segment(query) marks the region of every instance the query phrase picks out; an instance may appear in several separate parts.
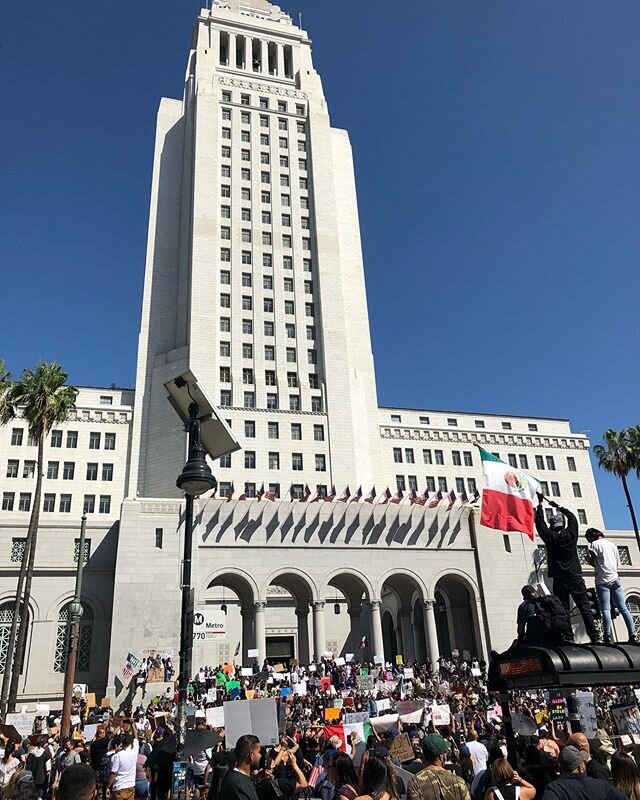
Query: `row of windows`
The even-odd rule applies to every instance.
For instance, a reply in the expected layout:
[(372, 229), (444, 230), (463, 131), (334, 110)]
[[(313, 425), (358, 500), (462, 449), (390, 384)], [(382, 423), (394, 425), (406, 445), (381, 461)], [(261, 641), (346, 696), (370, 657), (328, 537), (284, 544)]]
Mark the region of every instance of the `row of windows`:
[[(231, 261), (231, 249), (224, 247), (220, 249), (220, 262), (227, 263)], [(241, 253), (241, 263), (245, 265), (252, 265), (252, 252), (244, 249)], [(282, 234), (281, 241), (283, 248), (291, 249), (293, 240), (291, 234)], [(302, 237), (302, 249), (306, 251), (311, 251), (311, 239), (307, 237)], [(267, 243), (272, 244), (272, 238)], [(289, 224), (284, 227), (290, 227), (290, 216)], [(223, 196), (230, 196), (230, 194), (224, 195)]]
[[(302, 384), (296, 372), (287, 372), (286, 384), (288, 388), (300, 388)], [(255, 383), (254, 374), (254, 370), (250, 368), (244, 368), (242, 371), (242, 382), (246, 385), (252, 385)], [(220, 383), (231, 383), (231, 367), (220, 367)], [(275, 371), (267, 370), (265, 373), (265, 384), (269, 386), (277, 386), (278, 384)], [(309, 389), (319, 389), (319, 378), (317, 374), (308, 374), (308, 380)], [(243, 346), (243, 356), (247, 357), (244, 352), (245, 348)], [(249, 404), (243, 407), (251, 407)]]
[[(404, 475), (396, 475), (396, 488), (403, 491), (408, 490), (420, 491), (423, 488), (419, 486), (417, 475), (409, 475), (405, 477)], [(449, 490), (447, 478), (443, 477), (426, 476), (425, 481), (425, 488), (429, 492), (441, 491), (446, 494)], [(471, 497), (477, 492), (477, 484), (475, 478), (470, 478), (466, 479), (466, 488), (464, 477), (455, 478), (455, 490), (459, 495), (466, 490)]]
[[(105, 433), (103, 440), (101, 432), (89, 432), (89, 449), (100, 449), (103, 441), (105, 450), (114, 450), (116, 443), (116, 433)], [(62, 430), (52, 430), (50, 436), (50, 447), (59, 448), (63, 446), (64, 435)], [(22, 446), (24, 439), (24, 434), (25, 430), (22, 428), (12, 428), (11, 445), (16, 446)], [(66, 448), (76, 449), (78, 445), (78, 431), (66, 431)], [(35, 442), (32, 437), (28, 435), (26, 444), (29, 446), (35, 446)]]
[[(56, 512), (56, 494), (46, 492), (43, 497), (42, 512)], [(60, 494), (58, 508), (59, 513), (70, 513), (72, 509), (72, 494)], [(2, 511), (13, 511), (15, 506), (15, 492), (3, 492), (2, 501)], [(17, 511), (31, 511), (32, 497), (31, 493), (20, 493)], [(111, 495), (100, 495), (98, 501), (98, 513), (110, 514), (111, 500)], [(94, 513), (96, 509), (96, 495), (84, 495), (83, 508), (84, 513)]]
[[(233, 393), (231, 389), (222, 389), (220, 392), (220, 401), (219, 405), (222, 407), (233, 407)], [(280, 409), (280, 402), (278, 393), (267, 393), (265, 407), (270, 410), (276, 410)], [(243, 392), (242, 408), (251, 409), (256, 408), (256, 399), (255, 392)], [(289, 402), (288, 407), (290, 411), (298, 411), (302, 410), (300, 395), (289, 395)], [(323, 402), (321, 396), (311, 396), (311, 412), (323, 412)]]
[[(415, 463), (414, 448), (393, 448), (394, 463)], [(451, 454), (453, 466), (473, 466), (472, 451), (463, 451), (453, 450)], [(423, 449), (423, 463), (441, 465), (445, 463), (444, 450)], [(529, 457), (525, 454), (518, 454), (508, 453), (507, 459), (510, 466), (525, 470), (529, 470)], [(556, 469), (554, 456), (535, 455), (535, 470), (547, 470), (552, 471)], [(576, 462), (574, 456), (567, 456), (567, 466), (569, 471), (577, 471)], [(493, 453), (496, 457), (500, 457), (499, 453)]]
[[(251, 169), (248, 167), (240, 167), (240, 178), (247, 181), (251, 181)], [(222, 178), (231, 178), (231, 164), (222, 164), (220, 173)], [(260, 161), (261, 165), (271, 165), (270, 154), (267, 152), (260, 152)], [(282, 168), (289, 168), (289, 156), (279, 155), (279, 166)], [(288, 174), (280, 174), (280, 186), (290, 187), (290, 178)], [(241, 152), (241, 160), (248, 163), (251, 159), (250, 150), (244, 149)], [(231, 148), (223, 145), (222, 152), (223, 157), (230, 157), (230, 152)], [(261, 183), (270, 183), (270, 180), (263, 180), (261, 170)], [(289, 206), (290, 202), (284, 202), (281, 204)]]
[[(293, 257), (288, 255), (282, 255), (282, 268), (288, 271), (293, 269)], [(262, 255), (263, 267), (268, 268), (273, 268), (273, 258), (272, 254), (266, 253)], [(273, 277), (269, 275), (263, 275), (263, 288), (269, 290), (273, 289)], [(311, 258), (303, 258), (302, 261), (303, 267), (303, 271), (308, 273), (312, 272), (312, 262)], [(249, 275), (249, 273), (243, 273), (243, 282), (245, 279), (244, 275)], [(220, 275), (225, 274), (223, 270)]]
[[(60, 476), (65, 480), (73, 480), (75, 477), (75, 462), (62, 462), (62, 470), (60, 470), (60, 461), (48, 461), (46, 477), (50, 480), (57, 480)], [(86, 470), (86, 480), (96, 481), (100, 472), (99, 465), (97, 462), (88, 462)], [(18, 478), (19, 472), (19, 460), (8, 459), (6, 477), (9, 478)], [(35, 477), (36, 461), (25, 460), (23, 465), (22, 478), (31, 478)], [(113, 481), (114, 463), (103, 463), (101, 469), (102, 481)]]
[[(10, 554), (10, 563), (21, 563), (23, 559), (26, 543), (26, 538), (21, 537), (19, 538), (12, 538)], [(86, 564), (90, 558), (91, 548), (91, 539), (85, 539), (84, 546), (84, 552), (83, 563)], [(74, 563), (78, 563), (80, 550), (80, 539), (75, 537), (74, 544), (73, 559)]]
[[(288, 102), (283, 100), (277, 100), (277, 111), (281, 113), (288, 113)], [(260, 109), (266, 110), (270, 108), (269, 102), (269, 98), (261, 96), (258, 104)], [(232, 98), (233, 96), (231, 91), (224, 90), (221, 96), (222, 102), (232, 103), (233, 102)], [(242, 93), (240, 96), (240, 104), (244, 106), (249, 106), (251, 102), (250, 95)], [(301, 104), (295, 104), (295, 112), (297, 116), (305, 116), (305, 106)]]
[[(251, 295), (242, 295), (241, 305), (242, 310), (248, 311), (253, 310), (253, 300)], [(295, 315), (295, 300), (284, 300), (284, 313), (287, 315)], [(220, 298), (220, 306), (223, 308), (231, 308), (231, 295), (228, 293), (221, 293)], [(264, 298), (263, 303), (263, 310), (268, 313), (274, 313), (274, 303), (273, 298)], [(309, 317), (314, 317), (314, 307), (313, 303), (305, 303), (305, 315)]]
[[(550, 482), (542, 481), (540, 483), (542, 493), (546, 496), (560, 497), (561, 493), (559, 483), (554, 481)], [(579, 482), (573, 482), (571, 483), (573, 497), (578, 498), (582, 498), (582, 490)]]
[[(391, 414), (390, 419), (393, 424), (402, 424), (402, 415), (398, 414)], [(458, 427), (458, 419), (454, 417), (449, 417), (447, 420), (447, 426), (452, 427)], [(419, 425), (430, 425), (430, 420), (429, 416), (419, 416)], [(502, 421), (501, 424), (502, 430), (508, 431), (512, 430), (512, 423), (507, 421)], [(478, 429), (485, 429), (485, 421), (476, 419), (474, 422), (474, 427)], [(528, 431), (533, 432), (538, 432), (538, 425), (535, 423), (528, 423)]]
[[(257, 469), (257, 459), (255, 451), (243, 450), (244, 466), (245, 469)], [(304, 467), (303, 453), (291, 453), (291, 469), (295, 471), (302, 471)], [(281, 460), (279, 452), (268, 452), (268, 469), (272, 470), (276, 470), (280, 469)], [(315, 470), (322, 472), (326, 471), (326, 456), (323, 454), (316, 454), (314, 458), (315, 462)], [(228, 454), (220, 458), (219, 465), (223, 468), (231, 468), (231, 455)]]
[[(624, 545), (617, 545), (621, 565), (626, 566), (632, 566), (632, 562), (629, 547)], [(590, 567), (588, 559), (588, 545), (577, 545), (578, 555), (580, 564), (585, 567)], [(537, 549), (537, 560), (539, 565), (543, 566), (547, 564), (547, 553), (545, 545), (539, 545)], [(583, 524), (587, 524), (585, 514), (585, 520), (580, 520)], [(551, 512), (553, 515), (553, 508)]]
[[(251, 112), (240, 109), (240, 118), (241, 124), (247, 125), (251, 125)], [(290, 128), (288, 119), (284, 117), (279, 117), (277, 121), (278, 130), (283, 131), (289, 131)], [(306, 131), (306, 122), (299, 120), (295, 120), (296, 133), (305, 135)], [(232, 119), (232, 108), (221, 107), (222, 120), (228, 121)], [(268, 115), (260, 115), (260, 127), (269, 127), (270, 119)], [(240, 105), (249, 105), (248, 101)], [(269, 99), (263, 98), (267, 103)], [(261, 108), (267, 108), (268, 106), (261, 106)], [(246, 94), (244, 97), (248, 97)]]
[[(273, 321), (266, 320), (263, 324), (263, 332), (265, 337), (271, 337), (275, 336), (275, 325)], [(253, 321), (249, 319), (242, 319), (242, 330), (243, 334), (252, 335), (254, 330)], [(231, 317), (220, 317), (220, 332), (231, 332)], [(285, 323), (285, 327), (286, 337), (292, 339), (296, 337), (295, 323)], [(253, 347), (249, 342), (243, 345), (243, 357), (248, 358), (253, 358)], [(315, 326), (306, 326), (306, 338), (310, 341), (314, 341), (316, 337), (316, 331)], [(224, 348), (225, 352), (221, 351), (221, 355), (231, 356), (230, 342), (227, 341)], [(244, 356), (245, 352), (252, 354)]]
[[(292, 499), (303, 499), (305, 495), (305, 485), (301, 484), (292, 484), (289, 489)], [(223, 497), (227, 496), (233, 491), (234, 483), (227, 481), (220, 481), (218, 496)], [(247, 498), (255, 498), (257, 495), (257, 484), (254, 482), (244, 482), (244, 493)], [(267, 487), (269, 492), (273, 492), (275, 497), (279, 499), (281, 496), (281, 484), (277, 483), (269, 483)], [(317, 484), (315, 490), (320, 498), (328, 496), (328, 487), (324, 484)], [(156, 541), (158, 541), (158, 534), (163, 529), (157, 529), (156, 534)]]
[[(241, 276), (241, 285), (246, 288), (252, 288), (253, 282), (253, 277), (251, 273), (243, 272)], [(231, 285), (231, 270), (220, 270), (220, 283), (223, 285)], [(283, 277), (283, 288), (285, 292), (294, 292), (294, 278)], [(263, 275), (263, 288), (266, 290), (273, 290), (273, 277), (270, 275)], [(312, 280), (304, 280), (303, 286), (305, 294), (313, 294), (314, 285)], [(251, 296), (247, 296), (249, 304), (251, 302)], [(221, 297), (229, 297), (229, 295), (222, 295)], [(245, 296), (243, 296), (243, 305), (245, 301)]]

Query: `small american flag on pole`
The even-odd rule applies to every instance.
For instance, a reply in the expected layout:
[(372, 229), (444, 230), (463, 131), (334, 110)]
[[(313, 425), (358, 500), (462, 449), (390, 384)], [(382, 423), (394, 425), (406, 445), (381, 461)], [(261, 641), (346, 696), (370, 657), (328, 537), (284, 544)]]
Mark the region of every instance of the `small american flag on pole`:
[(323, 761), (321, 755), (317, 755), (313, 765), (313, 767), (309, 776), (308, 783), (311, 788), (315, 788), (315, 787), (318, 782), (323, 771)]

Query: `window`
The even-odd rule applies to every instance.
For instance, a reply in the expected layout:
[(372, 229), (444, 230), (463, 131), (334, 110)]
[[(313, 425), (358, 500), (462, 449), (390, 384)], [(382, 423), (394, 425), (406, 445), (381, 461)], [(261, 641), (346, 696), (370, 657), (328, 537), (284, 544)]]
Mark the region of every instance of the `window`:
[(230, 348), (230, 343), (227, 341), (220, 341), (220, 356), (224, 357), (228, 357), (231, 355)]
[[(279, 159), (280, 167), (283, 168), (289, 168), (289, 157), (280, 155)], [(280, 184), (282, 186), (290, 186), (289, 179), (289, 175), (281, 175), (281, 179)]]
[[(77, 654), (77, 672), (82, 673), (90, 672), (93, 628), (93, 612), (89, 605), (82, 603), (83, 612), (80, 621), (80, 627)], [(66, 604), (61, 610), (58, 617), (58, 621), (54, 656), (53, 671), (57, 673), (64, 673), (66, 669), (69, 646), (69, 618), (70, 604)], [(87, 552), (87, 543), (90, 549), (90, 540), (85, 540), (85, 555)], [(74, 557), (76, 564), (78, 559)]]
[(223, 91), (222, 94), (222, 101), (225, 102), (231, 102), (231, 92), (227, 91)]
[(26, 544), (26, 538), (12, 538), (11, 550), (10, 555), (10, 563), (21, 563), (23, 558), (24, 553)]
[(224, 158), (230, 158), (231, 156), (231, 149), (228, 145), (223, 145), (221, 148), (221, 157)]
[(63, 476), (62, 476), (64, 480), (73, 480), (75, 471), (75, 462), (64, 462), (63, 467)]
[(304, 190), (308, 189), (308, 179), (303, 177), (302, 176), (299, 180), (299, 188)]
[(254, 379), (253, 369), (249, 368), (243, 368), (243, 384), (253, 385)]
[(23, 467), (23, 478), (33, 478), (35, 475), (35, 470), (36, 462), (32, 460), (25, 460)]
[(519, 465), (521, 469), (526, 470), (528, 469), (528, 459), (526, 455), (520, 453), (519, 458)]
[(223, 218), (227, 218), (227, 219), (231, 217), (231, 211), (230, 206), (226, 205), (222, 205), (224, 206), (221, 206), (221, 217)]
[(268, 109), (269, 105), (269, 103), (268, 98), (264, 97), (260, 97), (259, 100), (259, 107), (262, 109)]
[(307, 351), (307, 356), (308, 364), (312, 364), (313, 365), (317, 364), (317, 353), (314, 349), (310, 349), (308, 350)]
[(561, 496), (560, 495), (560, 491), (558, 482), (553, 482), (552, 480), (551, 485), (551, 490), (552, 496), (557, 497)]
[(244, 463), (245, 469), (256, 469), (256, 455), (255, 451), (251, 451), (245, 450), (244, 455)]
[(231, 109), (229, 108), (222, 108), (222, 119), (226, 121), (231, 119)]
[(90, 462), (91, 463), (87, 463), (86, 480), (89, 481), (97, 481), (98, 477), (98, 464)]
[(100, 445), (101, 435), (99, 432), (91, 432), (89, 436), (89, 449), (100, 449)]
[(305, 315), (308, 317), (313, 317), (314, 315), (314, 304), (312, 303), (305, 303)]
[(231, 261), (231, 253), (230, 249), (226, 248), (221, 248), (220, 255), (220, 259), (221, 261), (226, 263)]
[[(63, 435), (61, 430), (51, 430), (51, 448), (61, 448), (62, 446)], [(100, 435), (98, 433), (98, 438)]]
[(302, 427), (300, 423), (291, 423), (291, 436), (292, 440), (302, 440)]
[(293, 372), (287, 372), (287, 386), (290, 388), (298, 388), (298, 382), (297, 373)]
[(630, 554), (630, 550), (628, 546), (619, 546), (617, 547), (620, 560), (622, 566), (631, 566), (632, 564)]
[[(288, 194), (281, 194), (281, 205), (287, 207), (291, 206), (290, 205), (290, 195)], [(290, 224), (290, 220), (288, 224), (289, 226)], [(283, 217), (284, 219), (284, 214)]]
[(398, 491), (405, 491), (406, 488), (405, 479), (403, 475), (396, 475), (396, 486)]
[[(287, 119), (283, 118), (279, 118), (278, 121), (278, 129), (281, 130), (285, 130), (285, 132), (288, 128), (288, 124)], [(278, 103), (278, 110), (286, 110), (280, 108), (280, 103)]]
[(297, 147), (298, 151), (301, 152), (306, 152), (306, 142), (303, 140), (298, 140)]
[(111, 496), (107, 495), (101, 495), (99, 502), (99, 513), (103, 513), (106, 514), (110, 513)]
[(300, 396), (298, 395), (289, 395), (289, 410), (294, 411), (298, 411), (301, 409)]
[(290, 248), (292, 247), (292, 238), (290, 235), (284, 234), (282, 236), (282, 243), (283, 247)]
[(296, 361), (296, 348), (286, 348), (286, 361), (290, 363), (295, 363)]
[(320, 388), (319, 383), (319, 377), (316, 373), (312, 373), (308, 375), (309, 381), (309, 388), (316, 389)]
[(14, 506), (15, 494), (14, 492), (3, 492), (2, 503), (2, 511), (13, 511)]
[(435, 464), (438, 465), (443, 465), (444, 463), (444, 458), (443, 451), (441, 450), (436, 450), (434, 451), (435, 459)]
[(307, 251), (311, 249), (311, 240), (308, 238), (303, 238), (302, 241), (302, 246), (303, 250), (307, 250)]
[(251, 221), (251, 210), (248, 208), (242, 208), (241, 213), (241, 217), (242, 221)]
[(315, 327), (313, 326), (307, 326), (306, 328), (307, 340), (315, 340)]
[(104, 463), (102, 466), (102, 481), (113, 481), (113, 463)]
[(225, 284), (226, 285), (231, 283), (231, 275), (230, 271), (226, 270), (222, 270), (220, 274), (220, 280), (221, 284)]
[(231, 304), (231, 299), (230, 294), (226, 293), (222, 293), (220, 296), (220, 306), (224, 308), (230, 308)]
[(262, 171), (261, 174), (261, 183), (264, 184), (269, 184), (270, 182), (270, 173), (266, 171)]
[(270, 361), (275, 361), (275, 350), (274, 346), (270, 345), (266, 345), (264, 349), (264, 356), (265, 360)]
[(242, 309), (245, 310), (252, 310), (252, 297), (248, 295), (243, 295), (242, 298)]
[(221, 167), (221, 173), (222, 177), (229, 178), (231, 175), (231, 170), (230, 166), (226, 164), (222, 164)]
[(273, 313), (274, 307), (274, 303), (272, 298), (264, 298), (263, 301), (263, 311), (269, 313)]
[(95, 495), (84, 495), (83, 502), (83, 513), (87, 514), (95, 512)]
[(568, 470), (571, 471), (576, 471), (576, 462), (574, 457), (567, 457), (567, 462)]
[(326, 458), (324, 454), (315, 454), (315, 471), (326, 471)]
[(306, 159), (298, 159), (298, 165), (300, 170), (302, 171), (306, 171), (307, 169), (307, 163)]
[(429, 492), (435, 492), (436, 489), (435, 478), (431, 476), (426, 476), (426, 487)]
[(313, 292), (313, 283), (314, 282), (306, 280), (308, 281), (304, 281), (304, 292), (307, 294), (312, 294)]
[(286, 323), (285, 325), (286, 337), (291, 339), (295, 339), (295, 325), (291, 323)]
[[(242, 242), (249, 243), (251, 242), (251, 230), (249, 229), (242, 229), (241, 234), (241, 238)], [(244, 275), (243, 273), (243, 277), (244, 279)], [(245, 285), (244, 282), (243, 285)]]
[(277, 393), (267, 393), (266, 399), (266, 403), (267, 409), (273, 410), (278, 409), (278, 397)]
[(528, 430), (531, 432), (536, 432), (538, 431), (538, 427), (537, 424), (533, 423), (528, 423)]
[(283, 280), (283, 283), (284, 291), (293, 292), (294, 288), (293, 280), (294, 279), (285, 277)]
[[(77, 448), (78, 435), (78, 431), (67, 431), (66, 447), (72, 449)], [(107, 436), (108, 434), (104, 435)]]
[(49, 461), (47, 467), (47, 479), (51, 480), (55, 480), (58, 478), (59, 466), (59, 461)]
[(309, 201), (308, 197), (300, 197), (300, 205), (302, 209), (308, 209), (309, 207)]
[(292, 471), (303, 471), (303, 455), (300, 453), (292, 453)]
[(256, 498), (256, 484), (253, 482), (245, 482), (245, 496), (248, 498)]
[(268, 465), (269, 469), (276, 470), (280, 469), (280, 456), (278, 452), (268, 452)]
[(464, 451), (463, 454), (463, 459), (464, 465), (469, 467), (473, 466), (473, 462), (472, 455), (471, 451)]
[(543, 456), (537, 455), (535, 457), (536, 469), (539, 470), (543, 470), (545, 469)]
[(414, 452), (412, 448), (405, 448), (405, 459), (406, 463), (410, 463), (411, 464), (415, 463), (414, 454)]
[(485, 424), (484, 421), (480, 420), (474, 420), (475, 428), (479, 429), (483, 429), (485, 428)]
[(517, 462), (516, 455), (514, 454), (508, 454), (508, 459), (509, 465), (515, 468), (517, 468)]
[(503, 430), (512, 430), (512, 426), (511, 422), (507, 422), (503, 421), (501, 424)]
[(248, 265), (252, 263), (251, 256), (251, 252), (249, 251), (242, 251), (241, 261), (243, 265), (244, 264)]
[(260, 163), (263, 164), (268, 165), (270, 162), (270, 156), (268, 152), (261, 152), (260, 155)]
[(432, 451), (429, 449), (423, 449), (423, 463), (426, 464), (432, 464)]
[(319, 396), (311, 396), (311, 408), (312, 412), (322, 412), (323, 408), (322, 398)]
[(263, 127), (269, 127), (269, 117), (266, 115), (260, 115), (260, 126)]
[(417, 478), (415, 475), (408, 475), (407, 477), (408, 483), (408, 487), (410, 490), (417, 491), (418, 487)]
[(264, 335), (267, 336), (274, 336), (274, 323), (272, 322), (264, 322)]
[(71, 509), (71, 494), (60, 494), (59, 513), (70, 513)]
[(295, 308), (294, 301), (290, 300), (285, 300), (284, 305), (284, 313), (288, 315), (291, 315), (295, 313)]
[(541, 492), (546, 496), (550, 495), (549, 494), (549, 486), (548, 482), (544, 481), (540, 481)]
[(443, 477), (438, 477), (438, 489), (444, 493), (448, 491), (447, 483), (447, 479)]
[(243, 131), (245, 130), (241, 131), (241, 142), (245, 143), (249, 143), (250, 141), (250, 132), (248, 131)]
[(285, 101), (281, 101), (279, 100), (277, 104), (277, 110), (280, 112), (286, 112), (287, 110), (287, 102)]
[[(250, 113), (242, 111), (241, 114), (241, 124), (245, 124), (250, 125)], [(249, 98), (250, 97), (243, 95), (241, 101), (243, 105), (249, 105)], [(246, 102), (244, 101), (246, 97)]]
[(225, 139), (231, 139), (231, 129), (227, 127), (223, 127), (222, 130), (222, 138)]
[(458, 478), (455, 478), (456, 489), (456, 493), (458, 494), (462, 494), (465, 490), (465, 486), (464, 479), (462, 478), (456, 477)]
[(43, 503), (43, 511), (49, 513), (55, 512), (55, 494), (45, 493)]
[(281, 223), (282, 227), (291, 227), (291, 216), (288, 214), (282, 214), (281, 217)]
[(402, 463), (403, 461), (402, 449), (400, 448), (393, 448), (393, 453), (394, 463)]
[(23, 441), (23, 429), (14, 428), (12, 429), (11, 444), (13, 446), (21, 446)]
[(279, 145), (280, 149), (287, 149), (288, 147), (288, 141), (287, 137), (279, 137)]
[(253, 332), (253, 324), (252, 320), (248, 319), (243, 319), (242, 324), (242, 330), (243, 334), (251, 335)]
[(268, 146), (269, 144), (269, 135), (267, 134), (260, 134), (260, 145), (263, 146)]
[(231, 390), (221, 390), (220, 395), (220, 406), (230, 407), (232, 404), (232, 394)]
[[(231, 468), (231, 454), (227, 453), (222, 455), (219, 459), (219, 467), (222, 468), (227, 469)], [(222, 490), (219, 495), (222, 496)]]
[(271, 195), (269, 191), (261, 191), (261, 202), (263, 203), (267, 203), (267, 204), (271, 202)]
[(578, 519), (580, 524), (588, 524), (588, 522), (586, 512), (584, 509), (579, 508), (577, 511)]
[(304, 105), (297, 104), (296, 107), (296, 114), (300, 116), (304, 116), (305, 110)]
[(573, 496), (577, 498), (578, 498), (582, 497), (581, 488), (579, 483), (575, 481), (572, 485)]
[(273, 439), (279, 439), (279, 422), (268, 422), (268, 438)]
[(6, 478), (17, 478), (18, 476), (19, 464), (19, 460), (13, 460), (8, 460)]
[(241, 200), (246, 201), (250, 201), (251, 199), (251, 190), (248, 188), (242, 188), (241, 191)]
[(546, 465), (548, 470), (555, 470), (555, 464), (553, 456), (546, 456)]
[(454, 466), (461, 466), (462, 461), (461, 460), (461, 456), (460, 451), (454, 451), (456, 450), (452, 451), (452, 462)]
[(457, 419), (455, 418), (447, 418), (447, 425), (451, 427), (457, 427), (458, 423)]
[(473, 496), (477, 492), (477, 488), (476, 481), (474, 478), (469, 478), (467, 482), (470, 494)]

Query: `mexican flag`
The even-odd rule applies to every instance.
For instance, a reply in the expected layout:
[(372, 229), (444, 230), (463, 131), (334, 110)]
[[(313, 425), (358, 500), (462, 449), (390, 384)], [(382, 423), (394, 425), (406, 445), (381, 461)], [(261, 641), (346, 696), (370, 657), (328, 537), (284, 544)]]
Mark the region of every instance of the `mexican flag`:
[(373, 729), (369, 721), (368, 720), (361, 722), (348, 724), (344, 723), (325, 725), (324, 730), (325, 741), (328, 741), (331, 736), (339, 736), (341, 743), (339, 749), (350, 754), (350, 743), (349, 738), (352, 732), (357, 733), (361, 741), (366, 744), (368, 736), (373, 733)]
[(484, 489), (482, 493), (481, 524), (486, 527), (506, 532), (516, 531), (524, 533), (533, 540), (534, 530), (534, 511), (533, 506), (536, 495), (536, 491), (540, 491), (540, 483), (530, 475), (504, 462), (483, 448), (479, 448), (484, 474)]

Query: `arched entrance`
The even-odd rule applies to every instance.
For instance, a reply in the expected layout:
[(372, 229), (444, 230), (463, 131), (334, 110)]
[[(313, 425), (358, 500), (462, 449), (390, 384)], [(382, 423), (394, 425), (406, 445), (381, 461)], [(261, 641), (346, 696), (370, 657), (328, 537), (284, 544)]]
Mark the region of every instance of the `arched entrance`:
[[(396, 655), (401, 655), (405, 663), (412, 663), (417, 659), (424, 660), (426, 655), (423, 608), (426, 597), (424, 588), (418, 576), (407, 572), (395, 572), (385, 577), (381, 588), (383, 618), (388, 614), (392, 624), (394, 636), (385, 638), (385, 627), (383, 623), (383, 637), (385, 648), (385, 659), (394, 663)], [(422, 635), (417, 629), (417, 624), (422, 626)], [(415, 608), (419, 607), (419, 613), (414, 617)]]
[(268, 623), (265, 627), (265, 658), (271, 663), (290, 664), (293, 659), (297, 659), (300, 663), (308, 663), (312, 654), (309, 626), (309, 610), (314, 605), (315, 595), (314, 586), (309, 576), (296, 570), (286, 570), (269, 578), (266, 593), (266, 603), (265, 607), (268, 611)]
[(465, 650), (472, 656), (482, 656), (482, 648), (475, 595), (468, 583), (460, 576), (450, 574), (439, 579), (435, 588), (435, 614), (439, 648), (441, 656), (450, 657), (453, 651), (457, 650), (461, 656)]
[(382, 616), (382, 629), (384, 648), (384, 653), (385, 661), (395, 663), (395, 657), (398, 653), (398, 646), (394, 621), (390, 610), (385, 610)]
[[(252, 663), (248, 658), (248, 650), (255, 648), (255, 608), (257, 597), (257, 589), (248, 576), (241, 573), (228, 571), (218, 574), (209, 579), (207, 586), (198, 604), (216, 608), (225, 614), (227, 630), (241, 631), (239, 654), (244, 664)], [(194, 645), (194, 666), (199, 661), (210, 666), (232, 661), (238, 644), (238, 640), (233, 641), (228, 632), (224, 641), (216, 644)]]
[[(343, 571), (329, 576), (326, 581), (328, 589), (327, 594), (328, 615), (333, 617), (330, 628), (334, 633), (328, 637), (327, 642), (335, 652), (340, 654), (353, 653), (355, 658), (369, 657), (370, 649), (360, 648), (363, 637), (367, 636), (367, 641), (371, 641), (369, 602), (371, 598), (371, 591), (363, 576), (354, 572)], [(338, 618), (344, 613), (344, 620)]]

